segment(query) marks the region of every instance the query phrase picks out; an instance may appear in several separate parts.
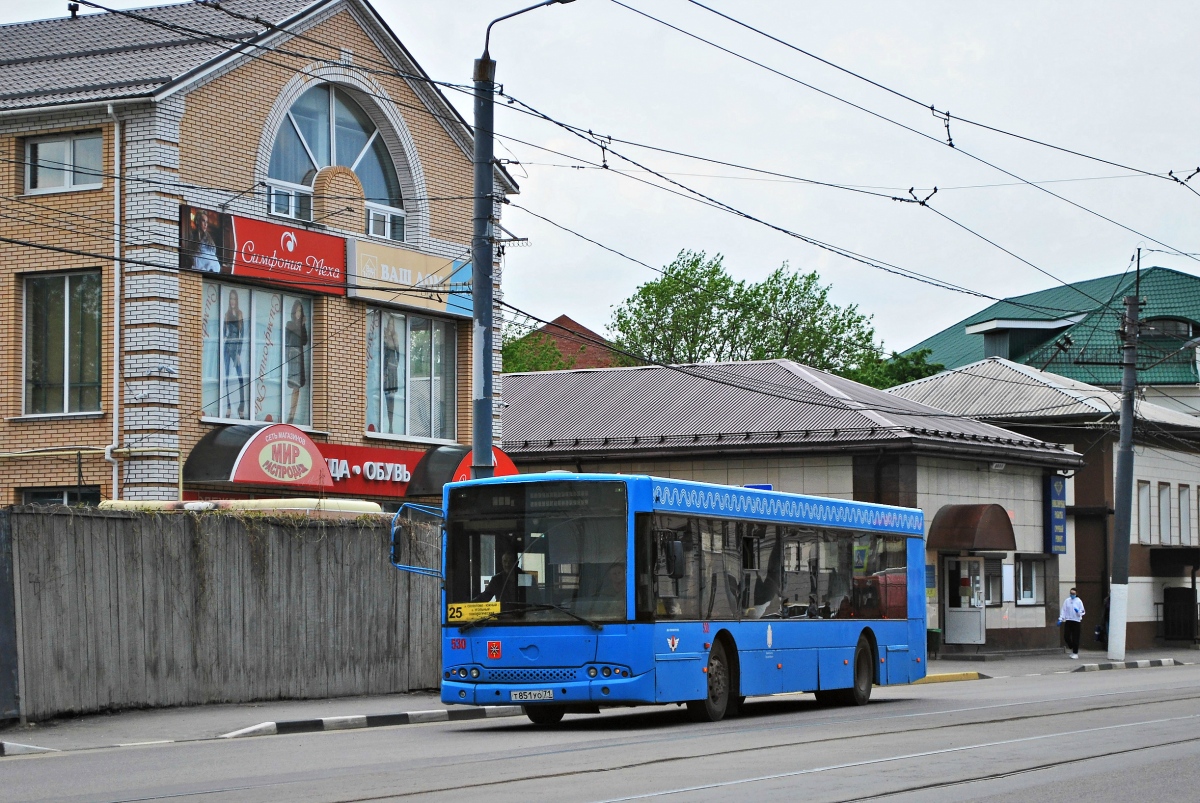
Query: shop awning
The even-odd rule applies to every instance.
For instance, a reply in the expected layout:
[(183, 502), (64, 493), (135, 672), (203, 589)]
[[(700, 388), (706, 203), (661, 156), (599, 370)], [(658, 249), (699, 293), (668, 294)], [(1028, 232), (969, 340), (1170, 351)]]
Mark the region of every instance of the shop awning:
[(302, 430), (287, 424), (258, 425), (249, 424), (218, 428), (206, 433), (191, 451), (184, 465), (184, 483), (227, 483), (282, 486), (305, 491), (330, 491), (334, 486), (327, 463), (316, 444)]
[[(471, 456), (471, 448), (461, 445), (446, 445), (430, 449), (414, 469), (406, 495), (415, 496), (441, 495), (444, 483), (470, 480)], [(507, 476), (519, 474), (510, 457), (498, 448), (493, 448), (494, 476)]]
[(947, 505), (940, 508), (936, 514), (931, 525), (927, 544), (927, 548), (952, 551), (975, 550), (1016, 551), (1015, 534), (1007, 512), (1000, 504), (975, 504), (971, 505)]
[[(444, 483), (470, 479), (470, 448), (462, 445), (442, 445), (420, 450), (330, 443), (317, 445), (301, 430), (288, 424), (246, 424), (220, 427), (207, 432), (190, 452), (183, 470), (185, 485), (271, 486), (308, 494), (333, 494), (352, 497), (440, 497)], [(514, 475), (518, 472), (511, 459), (499, 449), (493, 449), (495, 476)]]

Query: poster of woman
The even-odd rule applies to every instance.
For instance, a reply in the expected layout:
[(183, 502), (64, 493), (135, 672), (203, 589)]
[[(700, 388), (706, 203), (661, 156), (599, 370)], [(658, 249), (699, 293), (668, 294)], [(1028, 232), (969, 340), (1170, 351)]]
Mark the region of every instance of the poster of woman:
[(180, 232), (179, 255), (181, 268), (209, 273), (231, 273), (234, 250), (232, 218), (228, 214), (181, 205), (180, 210)]
[[(292, 300), (291, 315), (285, 327), (285, 357), (287, 372), (287, 385), (290, 390), (290, 402), (287, 423), (296, 423), (296, 415), (302, 392), (308, 384), (307, 359), (307, 348), (310, 341), (303, 303), (299, 300)], [(305, 419), (303, 423), (307, 423), (307, 415)]]

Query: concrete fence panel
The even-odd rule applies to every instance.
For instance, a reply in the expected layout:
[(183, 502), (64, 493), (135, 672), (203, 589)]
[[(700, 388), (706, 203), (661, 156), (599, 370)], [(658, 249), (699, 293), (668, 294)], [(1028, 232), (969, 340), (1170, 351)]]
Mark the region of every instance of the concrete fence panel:
[(437, 687), (439, 678), (438, 580), (395, 571), (387, 561), (387, 520), (323, 521), (216, 513), (159, 514), (17, 507), (0, 520), (0, 707), (4, 705), (5, 637), (5, 532), (8, 540), (20, 715), (33, 721), (61, 714), (131, 707), (387, 693)]

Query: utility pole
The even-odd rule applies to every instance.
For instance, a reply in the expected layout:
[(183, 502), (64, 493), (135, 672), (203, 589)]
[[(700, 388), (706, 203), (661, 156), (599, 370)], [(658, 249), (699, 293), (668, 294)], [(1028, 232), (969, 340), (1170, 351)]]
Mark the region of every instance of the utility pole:
[(494, 255), (492, 234), (493, 192), (494, 79), (496, 63), (490, 58), (486, 44), (484, 52), (474, 65), (474, 189), (472, 253), (473, 351), (473, 389), (472, 478), (488, 478), (494, 474), (492, 449), (493, 439), (493, 285)]
[(473, 381), (472, 479), (493, 477), (493, 346), (494, 342), (493, 305), (494, 242), (493, 235), (494, 178), (494, 107), (496, 62), (489, 56), (490, 29), (498, 22), (541, 7), (574, 1), (570, 0), (546, 0), (540, 3), (497, 18), (487, 25), (483, 54), (474, 64), (474, 186), (472, 254), (473, 356)]
[[(1134, 456), (1133, 451), (1134, 403), (1137, 383), (1137, 352), (1140, 299), (1135, 289), (1135, 294), (1124, 299), (1124, 316), (1121, 334), (1123, 340), (1120, 427), (1120, 433), (1116, 464), (1114, 511), (1115, 515), (1115, 526), (1110, 587), (1110, 609), (1107, 658), (1111, 661), (1124, 661), (1127, 624), (1129, 569)], [(1138, 282), (1134, 285), (1140, 290), (1140, 247), (1137, 256)]]

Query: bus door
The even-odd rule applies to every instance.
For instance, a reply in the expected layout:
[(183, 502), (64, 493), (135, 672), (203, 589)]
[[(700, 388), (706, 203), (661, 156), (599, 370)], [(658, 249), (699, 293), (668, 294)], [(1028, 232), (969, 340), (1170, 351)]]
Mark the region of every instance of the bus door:
[(947, 644), (985, 644), (983, 570), (984, 558), (962, 557), (946, 557), (945, 562), (945, 628), (944, 639)]

